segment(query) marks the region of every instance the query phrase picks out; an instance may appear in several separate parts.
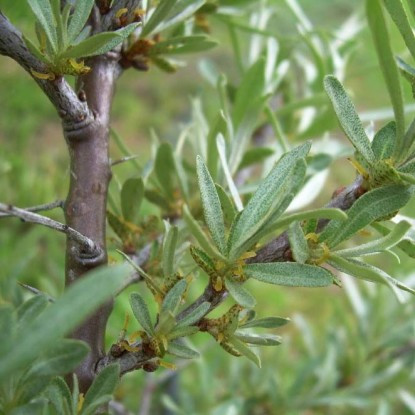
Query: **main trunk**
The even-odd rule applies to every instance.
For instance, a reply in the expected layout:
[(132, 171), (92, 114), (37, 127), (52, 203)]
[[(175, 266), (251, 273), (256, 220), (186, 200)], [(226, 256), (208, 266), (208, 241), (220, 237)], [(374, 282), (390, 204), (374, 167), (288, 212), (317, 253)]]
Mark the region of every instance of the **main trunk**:
[[(105, 223), (106, 217), (106, 205), (108, 186), (111, 176), (109, 160), (109, 117), (117, 68), (116, 61), (106, 56), (99, 56), (88, 63), (94, 69), (89, 73), (78, 80), (78, 94), (82, 99), (86, 99), (90, 108), (94, 115), (94, 119), (86, 125), (65, 132), (70, 158), (70, 186), (65, 205), (66, 224), (77, 230), (94, 241), (103, 250), (100, 255), (92, 255), (80, 251), (77, 245), (68, 238), (67, 243), (65, 272), (67, 285), (71, 284), (91, 269), (107, 263)], [(94, 379), (96, 362), (104, 354), (104, 338), (106, 323), (112, 308), (112, 302), (108, 302), (82, 323), (73, 333), (73, 337), (85, 341), (89, 346), (91, 350), (84, 362), (80, 365), (76, 372), (78, 376), (81, 391), (86, 391)]]

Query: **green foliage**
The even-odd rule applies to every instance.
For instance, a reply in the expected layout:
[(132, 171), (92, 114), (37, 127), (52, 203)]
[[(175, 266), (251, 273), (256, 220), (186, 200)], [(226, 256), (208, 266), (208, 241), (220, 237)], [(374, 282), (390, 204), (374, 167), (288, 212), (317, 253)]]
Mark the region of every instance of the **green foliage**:
[[(201, 74), (213, 87), (192, 100), (192, 113), (176, 140), (173, 127), (165, 142), (154, 131), (148, 161), (137, 160), (118, 134), (112, 134), (119, 152), (127, 157), (120, 173), (114, 171), (107, 218), (113, 233), (108, 242), (133, 268), (143, 282), (129, 297), (130, 308), (141, 329), (126, 341), (126, 324), (117, 343), (121, 354), (147, 351), (155, 368), (166, 363), (164, 358), (196, 359), (199, 355), (187, 338), (193, 335), (199, 350), (199, 337), (209, 334), (223, 350), (235, 357), (243, 356), (261, 368), (257, 346), (278, 346), (283, 339), (272, 331), (291, 321), (280, 317), (256, 317), (253, 307), (263, 313), (267, 299), (285, 311), (316, 309), (322, 320), (318, 336), (312, 336), (304, 325), (297, 327), (306, 346), (284, 334), (288, 342), (277, 363), (266, 353), (261, 373), (251, 364), (243, 375), (235, 366), (225, 374), (226, 389), (247, 388), (235, 399), (214, 386), (214, 370), (234, 364), (216, 355), (217, 368), (201, 363), (190, 368), (203, 379), (194, 395), (173, 406), (177, 413), (256, 413), (260, 411), (302, 412), (389, 413), (385, 409), (400, 396), (407, 406), (412, 397), (406, 390), (410, 376), (408, 358), (397, 353), (411, 341), (410, 315), (405, 314), (405, 305), (383, 303), (392, 310), (383, 323), (378, 315), (383, 311), (375, 296), (383, 291), (374, 289), (361, 301), (358, 286), (347, 276), (388, 286), (403, 304), (408, 299), (402, 291), (414, 294), (413, 281), (393, 278), (395, 272), (384, 259), (415, 257), (415, 239), (412, 221), (394, 215), (413, 204), (415, 123), (405, 131), (404, 98), (398, 67), (413, 87), (415, 70), (402, 60), (395, 61), (393, 32), (388, 30), (388, 13), (412, 55), (414, 39), (405, 2), (366, 0), (367, 18), (395, 118), (373, 132), (366, 128), (367, 114), (359, 114), (342, 84), (347, 63), (357, 39), (358, 24), (348, 21), (350, 31), (337, 32), (315, 28), (296, 0), (276, 2), (178, 0), (144, 1), (138, 16), (141, 24), (131, 23), (133, 10), (120, 15), (127, 20), (116, 31), (90, 35), (87, 23), (94, 1), (72, 1), (61, 11), (56, 0), (27, 0), (37, 20), (36, 30), (40, 47), (26, 39), (27, 47), (45, 64), (52, 75), (83, 74), (88, 69), (77, 59), (103, 54), (122, 43), (123, 64), (144, 71), (152, 64), (170, 73), (181, 67), (175, 56), (204, 52), (219, 44), (224, 29), (229, 33), (236, 64), (225, 76), (210, 59), (199, 64)], [(6, 358), (0, 367), (2, 393), (9, 388), (8, 399), (0, 398), (0, 409), (6, 413), (34, 413), (39, 410), (65, 414), (91, 414), (110, 400), (118, 381), (119, 369), (116, 365), (103, 368), (82, 401), (75, 377), (72, 392), (60, 376), (72, 372), (88, 351), (83, 343), (61, 338), (123, 285), (124, 268), (110, 268), (71, 288), (52, 305), (49, 298), (40, 294), (23, 303), (18, 297), (0, 307), (0, 328), (5, 337), (0, 350)], [(324, 180), (317, 186), (315, 180), (329, 171), (338, 179), (342, 159), (355, 151), (354, 166), (363, 179), (352, 206), (345, 212), (337, 208), (310, 208), (313, 198), (324, 191)], [(257, 263), (260, 249), (275, 236), (285, 248), (274, 262)], [(327, 287), (312, 305), (291, 304), (289, 298), (298, 291), (283, 287), (302, 287), (309, 297), (317, 294), (307, 288)], [(333, 109), (352, 146), (346, 147), (334, 138), (318, 139), (335, 128)], [(356, 310), (353, 318), (339, 306), (341, 280)], [(114, 319), (127, 308), (125, 295), (121, 292)], [(378, 393), (385, 403), (379, 411), (371, 396)], [(232, 306), (211, 312), (227, 297)], [(205, 296), (196, 304), (193, 296), (204, 288)], [(334, 298), (331, 306), (322, 306), (324, 296)], [(346, 76), (346, 84), (356, 88), (355, 80)], [(326, 330), (327, 314), (336, 316)], [(276, 285), (269, 298), (266, 284)], [(388, 355), (390, 344), (396, 346), (395, 355)], [(281, 33), (275, 29), (283, 13)], [(296, 361), (287, 357), (292, 347)], [(143, 265), (140, 253), (149, 253)], [(368, 229), (376, 230), (367, 241)]]
[(113, 32), (104, 32), (84, 38), (83, 31), (94, 4), (93, 0), (77, 0), (72, 8), (72, 4), (68, 2), (61, 13), (60, 2), (56, 0), (27, 0), (30, 7), (36, 18), (36, 32), (40, 46), (36, 46), (30, 39), (25, 38), (26, 44), (30, 51), (39, 59), (46, 64), (49, 73), (38, 73), (32, 69), (32, 73), (35, 77), (52, 80), (56, 77), (64, 74), (79, 75), (91, 70), (81, 62), (75, 61), (81, 58), (103, 54), (109, 51), (121, 43), (136, 29), (138, 25), (134, 23)]

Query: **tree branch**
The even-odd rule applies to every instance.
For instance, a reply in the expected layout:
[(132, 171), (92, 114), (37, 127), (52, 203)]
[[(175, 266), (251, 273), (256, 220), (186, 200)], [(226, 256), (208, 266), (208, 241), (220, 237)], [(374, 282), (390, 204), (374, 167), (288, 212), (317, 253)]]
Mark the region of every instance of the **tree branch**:
[(70, 131), (88, 125), (94, 118), (86, 103), (81, 101), (71, 87), (63, 77), (59, 77), (52, 81), (39, 79), (33, 75), (32, 70), (43, 73), (47, 71), (46, 65), (30, 53), (25, 44), (21, 32), (0, 12), (0, 55), (8, 56), (14, 60), (29, 73), (36, 82), (48, 97), (57, 110), (59, 115), (62, 119), (65, 130)]
[[(118, 362), (120, 365), (121, 374), (145, 367), (145, 363), (156, 357), (151, 349), (143, 348), (141, 343), (137, 342), (131, 346), (140, 348), (138, 352), (130, 352), (126, 351), (120, 356), (112, 356), (110, 353), (100, 360), (97, 365), (97, 373), (111, 363)], [(262, 247), (257, 253), (255, 257), (249, 259), (247, 262), (252, 263), (275, 262), (283, 262), (291, 260), (290, 244), (286, 232), (284, 232), (276, 238)], [(367, 191), (362, 187), (362, 178), (359, 176), (352, 184), (339, 192), (335, 192), (334, 197), (326, 206), (345, 210), (349, 209), (358, 198)], [(178, 314), (177, 319), (179, 321), (184, 318), (200, 305), (204, 302), (208, 302), (212, 305), (206, 313), (207, 314), (223, 302), (228, 295), (226, 291), (217, 292), (209, 283), (202, 295), (197, 298), (194, 302)], [(317, 227), (320, 232), (327, 224), (328, 220), (320, 220)]]
[[(37, 212), (51, 210), (57, 208), (63, 208), (64, 206), (64, 201), (62, 200), (58, 200), (53, 202), (36, 206), (24, 208), (23, 209), (28, 212)], [(0, 213), (0, 218), (14, 216), (14, 215), (4, 213)]]
[(94, 257), (100, 254), (101, 249), (90, 239), (74, 229), (66, 225), (46, 217), (11, 205), (7, 205), (3, 203), (0, 203), (0, 211), (10, 216), (18, 217), (24, 221), (42, 225), (58, 231), (65, 234), (76, 243), (80, 245), (83, 255), (88, 256), (92, 255)]

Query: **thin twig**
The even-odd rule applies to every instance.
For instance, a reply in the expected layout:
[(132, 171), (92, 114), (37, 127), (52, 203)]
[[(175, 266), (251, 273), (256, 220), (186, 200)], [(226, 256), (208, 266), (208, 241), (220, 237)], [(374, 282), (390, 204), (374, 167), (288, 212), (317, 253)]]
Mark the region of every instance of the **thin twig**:
[(130, 155), (132, 156), (127, 156), (120, 159), (116, 160), (112, 162), (111, 161), (111, 166), (114, 166), (131, 160), (136, 159), (140, 156), (138, 155)]
[[(62, 200), (57, 200), (55, 201), (50, 203), (24, 208), (22, 208), (26, 211), (31, 212), (37, 212), (51, 210), (57, 208), (63, 208), (64, 206), (64, 201)], [(4, 213), (0, 213), (0, 218), (13, 216), (14, 215)]]
[(75, 241), (87, 252), (97, 254), (100, 250), (93, 241), (79, 232), (66, 225), (41, 215), (10, 205), (0, 203), (0, 211), (14, 217), (18, 217), (26, 222), (39, 224), (61, 232), (67, 235)]
[(50, 302), (55, 302), (55, 299), (49, 295), (38, 289), (29, 285), (18, 281), (17, 283), (22, 287), (34, 294), (43, 296)]

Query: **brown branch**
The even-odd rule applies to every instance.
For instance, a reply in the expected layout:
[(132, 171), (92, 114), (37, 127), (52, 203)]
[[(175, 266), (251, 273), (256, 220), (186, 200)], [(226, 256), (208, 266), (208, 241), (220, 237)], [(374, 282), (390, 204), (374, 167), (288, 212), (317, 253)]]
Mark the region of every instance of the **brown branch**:
[(42, 73), (48, 72), (47, 66), (30, 53), (25, 44), (21, 32), (0, 12), (0, 55), (8, 56), (14, 60), (23, 68), (28, 72), (48, 97), (57, 110), (62, 120), (66, 130), (70, 131), (86, 125), (93, 121), (93, 116), (86, 103), (81, 101), (78, 97), (75, 92), (63, 77), (59, 77), (52, 81), (39, 79), (33, 74), (32, 70)]
[[(125, 352), (120, 356), (112, 356), (109, 354), (99, 361), (97, 367), (97, 371), (99, 371), (109, 364), (116, 362), (120, 363), (121, 375), (133, 370), (140, 369), (149, 361), (155, 358), (154, 352), (147, 348), (142, 348), (140, 343), (138, 342), (133, 345), (140, 348), (138, 352)], [(262, 247), (257, 253), (257, 255), (249, 260), (249, 263), (276, 262), (282, 262), (287, 261), (287, 253), (290, 249), (288, 238), (285, 232), (276, 238)], [(362, 185), (362, 180), (360, 176), (351, 185), (336, 193), (332, 199), (326, 206), (345, 210), (349, 209), (353, 204), (365, 191)], [(190, 305), (177, 315), (177, 320), (179, 321), (188, 315), (203, 302), (209, 302), (211, 306), (206, 314), (210, 312), (220, 304), (221, 304), (228, 294), (225, 290), (218, 292), (209, 284), (203, 293)], [(320, 220), (317, 226), (320, 232), (326, 226), (327, 221)]]

